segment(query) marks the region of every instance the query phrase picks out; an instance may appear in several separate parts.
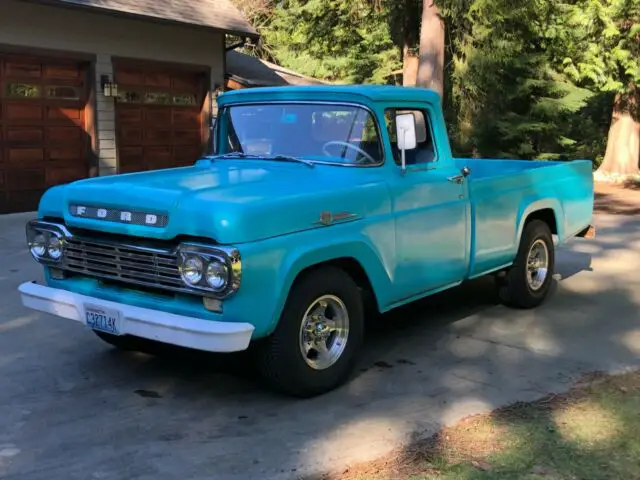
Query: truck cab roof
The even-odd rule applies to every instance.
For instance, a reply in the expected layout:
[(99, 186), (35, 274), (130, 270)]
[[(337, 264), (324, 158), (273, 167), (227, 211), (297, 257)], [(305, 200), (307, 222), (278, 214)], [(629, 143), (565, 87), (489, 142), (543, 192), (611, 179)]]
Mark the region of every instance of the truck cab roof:
[(240, 102), (261, 100), (272, 101), (292, 101), (304, 99), (316, 99), (326, 101), (343, 101), (347, 98), (354, 99), (360, 96), (363, 100), (384, 102), (391, 101), (414, 101), (426, 102), (440, 106), (441, 99), (438, 93), (430, 89), (418, 87), (408, 87), (385, 85), (325, 85), (315, 86), (298, 86), (264, 87), (237, 90), (224, 93), (218, 97), (219, 105)]

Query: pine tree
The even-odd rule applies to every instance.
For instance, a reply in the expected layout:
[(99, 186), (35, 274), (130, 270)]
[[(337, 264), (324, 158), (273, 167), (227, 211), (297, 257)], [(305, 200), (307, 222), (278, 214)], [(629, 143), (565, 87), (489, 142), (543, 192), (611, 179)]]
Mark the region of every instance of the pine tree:
[(561, 48), (555, 61), (575, 82), (612, 96), (613, 100), (610, 126), (605, 157), (597, 173), (600, 179), (623, 177), (640, 174), (639, 166), (640, 156), (640, 0), (576, 0), (561, 4), (562, 14), (558, 23), (562, 26), (563, 36), (560, 40)]
[[(455, 41), (451, 77), (451, 93), (456, 112), (457, 126), (454, 136), (461, 151), (466, 153), (476, 148), (482, 156), (555, 159), (566, 155), (578, 141), (569, 137), (567, 118), (587, 105), (591, 92), (577, 87), (564, 76), (550, 68), (547, 50), (551, 33), (547, 28), (554, 13), (552, 2), (540, 0), (517, 4), (508, 0), (475, 0), (468, 5), (467, 13), (460, 22), (458, 35)], [(452, 25), (457, 21), (450, 13), (445, 10), (446, 20)]]
[(284, 0), (278, 3), (269, 27), (264, 31), (265, 41), (271, 45), (273, 53), (282, 64), (301, 73), (327, 80), (348, 83), (360, 83), (367, 82), (382, 83), (386, 81), (386, 76), (401, 65), (399, 52), (391, 37), (389, 26), (389, 11), (382, 3), (363, 0)]

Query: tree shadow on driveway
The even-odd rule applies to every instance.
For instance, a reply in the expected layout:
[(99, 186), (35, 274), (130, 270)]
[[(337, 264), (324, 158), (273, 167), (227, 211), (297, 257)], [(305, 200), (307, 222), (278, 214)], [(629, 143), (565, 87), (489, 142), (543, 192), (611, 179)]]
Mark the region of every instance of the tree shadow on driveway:
[[(18, 451), (0, 470), (8, 479), (86, 479), (90, 474), (102, 479), (214, 479), (295, 478), (377, 458), (416, 440), (424, 438), (470, 414), (487, 412), (502, 404), (536, 399), (551, 391), (562, 391), (583, 373), (593, 370), (615, 370), (640, 363), (640, 280), (636, 273), (640, 260), (630, 249), (640, 240), (637, 220), (611, 222), (602, 219), (601, 237), (592, 242), (577, 240), (558, 253), (561, 280), (548, 303), (533, 311), (512, 310), (497, 304), (492, 278), (482, 278), (385, 315), (368, 334), (364, 355), (352, 380), (336, 391), (308, 400), (291, 399), (265, 391), (243, 365), (244, 355), (207, 355), (189, 352), (160, 357), (111, 351), (89, 333), (72, 325), (49, 330), (29, 329), (33, 350), (18, 349), (22, 357), (1, 363), (13, 350), (0, 353), (1, 388), (0, 444)], [(15, 328), (7, 334), (17, 335), (25, 329)], [(56, 321), (41, 318), (38, 325)]]

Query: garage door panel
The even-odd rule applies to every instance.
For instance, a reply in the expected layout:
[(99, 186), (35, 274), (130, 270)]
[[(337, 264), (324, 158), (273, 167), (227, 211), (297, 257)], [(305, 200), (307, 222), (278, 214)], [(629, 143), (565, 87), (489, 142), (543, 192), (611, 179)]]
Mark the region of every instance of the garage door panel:
[(183, 164), (187, 161), (191, 165), (194, 161), (194, 159), (198, 159), (201, 155), (202, 151), (200, 147), (190, 146), (181, 146), (174, 149), (174, 160), (178, 163)]
[(144, 151), (143, 147), (139, 146), (133, 147), (123, 147), (119, 148), (119, 157), (121, 163), (141, 163), (144, 158)]
[(171, 109), (166, 107), (145, 107), (144, 110), (144, 121), (145, 125), (149, 126), (160, 125), (166, 126), (171, 124), (172, 115), (171, 113)]
[(126, 146), (131, 146), (140, 145), (142, 142), (142, 129), (135, 127), (124, 127), (120, 129), (119, 138), (119, 145)]
[(115, 73), (115, 79), (116, 83), (124, 85), (144, 85), (144, 80), (145, 76), (143, 72), (128, 70), (124, 70), (118, 69)]
[(88, 136), (84, 128), (84, 116), (86, 101), (86, 68), (83, 64), (52, 59), (12, 58), (0, 55), (0, 72), (3, 76), (0, 86), (0, 140), (3, 146), (0, 150), (0, 213), (26, 211), (36, 209), (42, 194), (47, 187), (86, 177), (88, 172), (87, 158)]
[(10, 148), (8, 151), (8, 163), (14, 165), (23, 165), (28, 168), (29, 165), (40, 164), (44, 161), (44, 148)]
[(44, 129), (41, 127), (7, 127), (7, 142), (12, 144), (19, 143), (34, 143), (41, 144), (44, 139)]
[(173, 141), (174, 145), (191, 145), (198, 144), (201, 140), (201, 132), (198, 130), (174, 130)]
[(58, 123), (64, 123), (78, 125), (78, 126), (82, 125), (82, 115), (83, 109), (79, 108), (56, 106), (46, 106), (46, 119), (52, 121), (52, 120)]
[(7, 187), (9, 192), (22, 191), (33, 191), (40, 190), (45, 187), (46, 183), (45, 172), (44, 168), (30, 168), (28, 167), (18, 168), (13, 167), (7, 170), (6, 177)]
[(47, 127), (46, 132), (47, 140), (51, 143), (59, 143), (76, 142), (81, 141), (83, 133), (83, 129), (76, 127)]
[(6, 117), (5, 121), (8, 123), (13, 121), (20, 122), (25, 122), (42, 121), (43, 117), (43, 109), (41, 105), (37, 104), (18, 102), (7, 102), (6, 107)]
[(170, 87), (171, 83), (171, 75), (164, 73), (146, 73), (145, 76), (145, 86), (164, 87)]
[(77, 65), (60, 65), (48, 64), (44, 66), (44, 76), (48, 79), (72, 80), (81, 81), (82, 71)]
[(66, 147), (61, 147), (49, 149), (47, 157), (48, 161), (55, 162), (62, 162), (69, 163), (69, 161), (76, 162), (80, 162), (82, 158), (82, 146), (73, 147), (75, 146), (68, 146)]
[(145, 158), (148, 163), (148, 168), (154, 169), (163, 168), (170, 168), (173, 164), (173, 148), (169, 146), (162, 147), (149, 147), (145, 148)]
[(6, 196), (6, 205), (5, 209), (8, 213), (15, 212), (33, 211), (37, 210), (42, 193), (42, 190), (37, 189), (35, 190), (9, 191)]
[(142, 122), (142, 108), (140, 107), (123, 106), (119, 104), (116, 110), (117, 121), (122, 124), (138, 124)]
[(147, 170), (145, 166), (144, 162), (129, 162), (125, 163), (121, 163), (119, 167), (119, 173), (132, 173)]
[[(198, 99), (204, 98), (204, 75), (167, 68), (152, 71), (141, 69), (136, 73), (131, 67), (117, 68), (114, 76), (120, 85), (116, 106), (119, 158), (119, 172), (125, 172), (164, 168), (186, 164), (192, 164), (201, 155), (202, 117)], [(142, 151), (131, 149), (142, 146)]]
[(86, 176), (86, 172), (76, 166), (71, 166), (67, 167), (59, 167), (46, 169), (46, 186), (49, 187), (82, 179)]
[(6, 78), (34, 79), (38, 79), (42, 77), (42, 67), (40, 62), (4, 61), (4, 73)]
[(172, 87), (176, 90), (180, 90), (200, 92), (202, 89), (202, 76), (195, 74), (174, 74), (171, 79)]
[(172, 133), (171, 129), (145, 129), (143, 136), (143, 145), (170, 145), (172, 142)]
[(172, 114), (172, 118), (174, 125), (181, 126), (199, 126), (201, 122), (201, 116), (200, 111), (191, 109), (173, 109)]

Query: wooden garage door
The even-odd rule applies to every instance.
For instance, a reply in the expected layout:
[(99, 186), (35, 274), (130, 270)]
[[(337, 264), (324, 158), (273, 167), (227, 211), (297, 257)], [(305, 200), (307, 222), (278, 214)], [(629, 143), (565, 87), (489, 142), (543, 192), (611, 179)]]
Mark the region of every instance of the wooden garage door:
[(90, 139), (85, 132), (86, 66), (77, 63), (19, 57), (0, 56), (0, 213), (7, 213), (35, 210), (45, 188), (86, 177), (88, 173), (87, 155)]
[(176, 71), (162, 68), (153, 70), (119, 66), (115, 70), (115, 81), (118, 86), (118, 94), (116, 107), (119, 171), (121, 173), (190, 165), (203, 153), (202, 104), (204, 96), (205, 74)]

